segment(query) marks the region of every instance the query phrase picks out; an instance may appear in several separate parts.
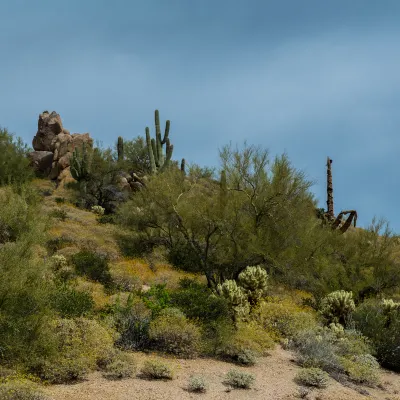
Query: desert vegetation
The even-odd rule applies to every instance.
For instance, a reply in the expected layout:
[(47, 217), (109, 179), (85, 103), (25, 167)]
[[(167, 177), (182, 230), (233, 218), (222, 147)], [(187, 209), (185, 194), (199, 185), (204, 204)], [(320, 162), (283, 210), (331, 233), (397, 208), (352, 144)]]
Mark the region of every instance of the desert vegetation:
[[(381, 367), (400, 372), (400, 261), (398, 236), (391, 231), (387, 222), (374, 219), (367, 228), (352, 228), (349, 223), (332, 217), (333, 210), (319, 210), (304, 173), (294, 168), (286, 154), (270, 159), (267, 149), (246, 144), (226, 146), (220, 150), (221, 169), (174, 161), (168, 120), (162, 139), (159, 114), (155, 112), (155, 139), (151, 139), (149, 127), (145, 131), (146, 136), (127, 141), (119, 136), (114, 150), (83, 145), (73, 151), (70, 165), (71, 181), (65, 185), (35, 175), (26, 158), (27, 147), (3, 128), (0, 132), (0, 391), (4, 399), (45, 399), (40, 385), (83, 380), (90, 372), (98, 370), (109, 380), (132, 378), (174, 380), (175, 372), (167, 362), (151, 359), (138, 367), (134, 353), (144, 351), (184, 359), (211, 358), (232, 364), (232, 368), (222, 381), (230, 388), (251, 388), (257, 382), (249, 370), (278, 345), (293, 352), (297, 366), (302, 367), (295, 381), (310, 388), (325, 388), (331, 379), (348, 384), (375, 387), (380, 384)], [(209, 387), (202, 376), (186, 376), (188, 391), (206, 393)], [(130, 176), (130, 190), (124, 190), (121, 177)], [(327, 184), (331, 194), (332, 178)]]

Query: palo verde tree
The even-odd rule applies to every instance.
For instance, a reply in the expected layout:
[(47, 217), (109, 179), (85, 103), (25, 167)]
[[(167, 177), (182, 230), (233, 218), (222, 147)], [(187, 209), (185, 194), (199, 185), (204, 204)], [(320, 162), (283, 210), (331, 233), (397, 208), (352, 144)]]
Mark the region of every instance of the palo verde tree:
[(243, 149), (233, 149), (230, 145), (223, 148), (220, 154), (222, 163), (221, 178), (213, 179), (189, 173), (186, 177), (177, 169), (166, 170), (161, 176), (154, 175), (145, 189), (120, 209), (120, 220), (123, 225), (141, 231), (140, 239), (147, 244), (162, 245), (168, 249), (172, 262), (179, 266), (204, 273), (207, 278), (209, 286), (214, 287), (227, 279), (236, 279), (241, 271), (249, 265), (263, 264), (271, 270), (279, 268), (282, 255), (296, 244), (304, 222), (311, 216), (314, 204), (309, 192), (310, 182), (306, 181), (303, 174), (292, 167), (286, 156), (277, 157), (271, 164), (266, 150), (245, 144)]

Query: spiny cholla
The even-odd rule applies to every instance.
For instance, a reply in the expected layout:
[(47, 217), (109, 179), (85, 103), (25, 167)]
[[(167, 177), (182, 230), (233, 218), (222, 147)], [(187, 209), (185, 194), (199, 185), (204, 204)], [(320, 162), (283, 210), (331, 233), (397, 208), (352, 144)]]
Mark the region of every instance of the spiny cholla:
[(336, 322), (341, 323), (343, 326), (349, 314), (355, 310), (355, 304), (353, 300), (353, 296), (352, 292), (347, 292), (343, 290), (339, 290), (329, 294), (322, 300), (321, 305), (321, 314), (330, 322)]
[(266, 295), (267, 287), (268, 276), (266, 271), (260, 266), (248, 266), (245, 270), (240, 273), (238, 279), (239, 284), (247, 295), (249, 301), (251, 305), (255, 305)]
[(104, 215), (105, 209), (102, 207), (98, 205), (94, 205), (96, 206), (92, 206), (91, 211), (95, 214), (100, 216)]
[(237, 285), (236, 281), (232, 280), (227, 280), (222, 283), (217, 285), (217, 293), (221, 296), (225, 297), (228, 301), (228, 302), (234, 313), (235, 319), (243, 318), (249, 314), (250, 308), (249, 303), (247, 299), (247, 295), (241, 287)]
[(385, 314), (389, 313), (396, 310), (400, 309), (400, 303), (398, 302), (396, 302), (391, 299), (383, 299), (382, 302), (383, 310)]

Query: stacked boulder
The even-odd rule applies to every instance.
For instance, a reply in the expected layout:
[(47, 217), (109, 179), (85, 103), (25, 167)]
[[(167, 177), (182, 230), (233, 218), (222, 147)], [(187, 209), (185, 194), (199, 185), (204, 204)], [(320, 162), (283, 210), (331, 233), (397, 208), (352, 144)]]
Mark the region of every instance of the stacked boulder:
[(37, 172), (43, 176), (47, 176), (51, 179), (56, 179), (60, 180), (69, 176), (70, 160), (73, 152), (76, 147), (82, 147), (84, 143), (89, 147), (93, 147), (93, 140), (88, 133), (80, 134), (77, 133), (73, 134), (63, 127), (60, 115), (55, 112), (45, 111), (39, 115), (38, 126), (38, 130), (32, 142), (33, 147), (35, 151), (29, 153), (29, 157), (33, 166)]

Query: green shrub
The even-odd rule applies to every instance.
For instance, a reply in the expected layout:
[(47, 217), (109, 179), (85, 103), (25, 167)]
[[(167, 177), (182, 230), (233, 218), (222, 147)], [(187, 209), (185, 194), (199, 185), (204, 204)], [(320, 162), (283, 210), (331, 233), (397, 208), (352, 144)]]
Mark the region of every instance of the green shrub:
[(111, 275), (109, 269), (108, 263), (106, 258), (95, 253), (87, 250), (83, 250), (73, 255), (71, 260), (78, 274), (85, 275), (90, 279), (108, 285), (111, 283)]
[(1, 383), (0, 384), (0, 399), (3, 400), (51, 400), (41, 392), (34, 383), (24, 380), (11, 380)]
[(55, 321), (52, 326), (53, 334), (57, 341), (58, 347), (57, 353), (52, 358), (44, 358), (37, 362), (33, 361), (32, 370), (36, 373), (43, 379), (53, 383), (62, 383), (81, 379), (85, 377), (88, 372), (96, 367), (104, 358), (108, 358), (113, 351), (114, 334), (110, 329), (106, 328), (95, 321), (82, 318), (75, 319), (62, 319)]
[(56, 196), (55, 201), (57, 204), (61, 204), (65, 203), (65, 198), (63, 197), (57, 197)]
[(93, 311), (94, 305), (94, 301), (90, 293), (84, 292), (79, 291), (67, 285), (64, 284), (56, 290), (51, 298), (51, 304), (54, 310), (58, 312), (61, 318), (71, 318), (83, 316), (88, 314)]
[(373, 356), (368, 354), (361, 355), (357, 355), (350, 358), (342, 358), (341, 361), (345, 371), (348, 375), (351, 380), (357, 383), (373, 385), (379, 383), (379, 364)]
[(157, 318), (150, 323), (149, 332), (149, 336), (152, 341), (153, 345), (156, 349), (182, 357), (187, 358), (191, 358), (195, 356), (199, 348), (201, 334), (199, 328), (195, 325), (187, 320), (184, 314), (179, 309), (171, 308), (167, 308), (162, 310)]
[(392, 369), (396, 371), (400, 371), (400, 308), (389, 308), (381, 301), (373, 300), (369, 300), (359, 305), (353, 314), (353, 318), (357, 329), (361, 331), (363, 335), (369, 338), (376, 353), (375, 355), (382, 366)]
[(101, 215), (97, 220), (99, 223), (104, 224), (115, 224), (116, 222), (115, 217), (116, 219), (115, 215), (111, 214), (106, 214), (108, 215)]
[(152, 312), (152, 317), (156, 317), (162, 310), (170, 305), (170, 294), (168, 289), (166, 289), (166, 284), (157, 284), (153, 286), (148, 291), (142, 294), (142, 300), (146, 305)]
[(188, 391), (191, 392), (200, 393), (204, 393), (208, 390), (208, 386), (203, 376), (194, 375), (196, 376), (192, 376), (189, 378), (188, 387)]
[(54, 218), (58, 219), (62, 221), (65, 221), (68, 217), (68, 216), (67, 212), (63, 209), (55, 209), (51, 211), (49, 215)]
[(188, 279), (185, 279), (180, 282), (180, 289), (177, 290), (170, 295), (171, 305), (181, 309), (188, 318), (193, 319), (197, 319), (205, 323), (223, 318), (229, 318), (229, 313), (228, 304), (224, 297), (213, 295), (210, 289), (209, 289), (204, 285)]
[(135, 367), (132, 363), (127, 360), (122, 359), (118, 358), (105, 366), (105, 370), (103, 376), (109, 379), (118, 379), (129, 378), (133, 376), (135, 372)]
[(304, 385), (309, 386), (320, 388), (324, 388), (328, 386), (329, 380), (329, 375), (324, 371), (319, 368), (304, 368), (298, 372), (295, 379), (300, 383)]
[(0, 184), (1, 186), (9, 184), (13, 184), (20, 185), (30, 181), (34, 176), (33, 169), (29, 167), (29, 161), (26, 156), (28, 151), (27, 146), (23, 144), (22, 140), (20, 138), (14, 139), (14, 135), (10, 134), (6, 128), (0, 128)]
[(339, 290), (329, 294), (322, 300), (320, 309), (323, 316), (329, 323), (333, 322), (335, 323), (339, 323), (345, 326), (350, 315), (355, 309), (355, 304), (353, 300), (353, 296), (352, 292), (347, 292), (343, 290)]
[(154, 360), (147, 360), (144, 364), (141, 370), (141, 373), (144, 378), (151, 379), (158, 379), (169, 380), (173, 379), (173, 371), (170, 365), (164, 363), (160, 361)]
[(250, 389), (253, 384), (255, 380), (255, 377), (251, 374), (235, 370), (230, 370), (226, 375), (224, 382), (225, 384), (230, 386), (234, 388), (249, 389)]

